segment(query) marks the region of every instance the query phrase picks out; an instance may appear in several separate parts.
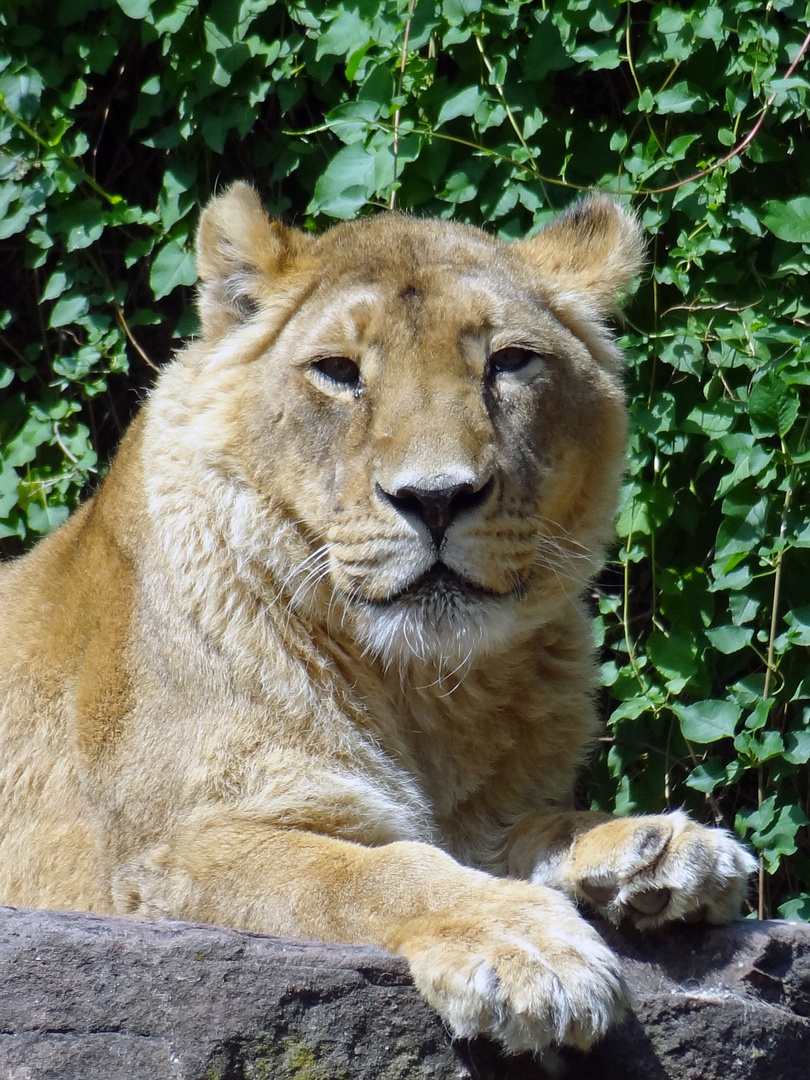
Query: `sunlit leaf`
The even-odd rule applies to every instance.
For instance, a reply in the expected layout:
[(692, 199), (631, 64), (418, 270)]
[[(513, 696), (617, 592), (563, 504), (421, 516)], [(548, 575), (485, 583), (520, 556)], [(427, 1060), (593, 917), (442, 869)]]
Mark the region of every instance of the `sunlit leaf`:
[(673, 705), (673, 708), (680, 721), (681, 730), (685, 738), (696, 743), (708, 744), (733, 735), (741, 715), (739, 707), (730, 701), (707, 700), (688, 706)]
[(780, 239), (796, 243), (810, 243), (810, 196), (798, 196), (792, 199), (782, 202), (775, 200), (768, 201), (764, 205), (764, 213), (762, 219), (766, 227)]

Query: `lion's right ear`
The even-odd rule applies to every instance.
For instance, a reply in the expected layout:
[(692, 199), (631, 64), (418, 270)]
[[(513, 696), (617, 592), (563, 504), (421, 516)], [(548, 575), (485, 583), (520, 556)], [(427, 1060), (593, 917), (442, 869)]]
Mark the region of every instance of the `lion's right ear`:
[(237, 182), (209, 203), (202, 214), (196, 238), (197, 266), (201, 281), (198, 294), (198, 303), (203, 337), (219, 337), (236, 323), (244, 321), (254, 313), (261, 297), (273, 290), (273, 282), (299, 258), (312, 241), (307, 235), (268, 217), (255, 190), (246, 183)]

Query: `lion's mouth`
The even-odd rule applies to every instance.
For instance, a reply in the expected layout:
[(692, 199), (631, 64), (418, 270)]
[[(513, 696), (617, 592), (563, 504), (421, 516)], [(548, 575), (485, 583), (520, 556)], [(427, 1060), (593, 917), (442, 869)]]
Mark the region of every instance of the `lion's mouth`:
[(493, 599), (502, 597), (502, 595), (464, 577), (438, 559), (425, 573), (402, 589), (381, 600), (372, 601), (375, 604), (384, 606), (411, 601), (456, 602), (484, 598)]
[(514, 601), (521, 596), (517, 588), (502, 593), (470, 580), (440, 559), (409, 584), (383, 599), (367, 600), (359, 607), (367, 620), (361, 620), (361, 637), (367, 648), (388, 663), (395, 659), (455, 666), (466, 664), (474, 654), (487, 653), (504, 645), (514, 633), (516, 611)]

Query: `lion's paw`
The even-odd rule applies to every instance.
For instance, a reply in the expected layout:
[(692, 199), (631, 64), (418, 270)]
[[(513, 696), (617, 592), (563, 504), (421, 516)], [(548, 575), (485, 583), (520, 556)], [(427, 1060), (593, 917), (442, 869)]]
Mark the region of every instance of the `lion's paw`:
[(509, 1052), (540, 1051), (553, 1043), (587, 1048), (623, 1015), (629, 996), (618, 959), (591, 927), (581, 919), (566, 899), (551, 890), (499, 881), (504, 895), (500, 903), (477, 905), (475, 914), (467, 914), (467, 904), (452, 914), (426, 916), (410, 921), (397, 950), (408, 958), (416, 986), (442, 1017), (456, 1037), (469, 1037), (485, 1034), (499, 1041)]
[(649, 929), (673, 920), (728, 922), (738, 917), (749, 879), (757, 862), (728, 832), (694, 823), (681, 811), (667, 814), (615, 819), (598, 825), (576, 838), (566, 870), (572, 891), (616, 925), (627, 919), (642, 929)]

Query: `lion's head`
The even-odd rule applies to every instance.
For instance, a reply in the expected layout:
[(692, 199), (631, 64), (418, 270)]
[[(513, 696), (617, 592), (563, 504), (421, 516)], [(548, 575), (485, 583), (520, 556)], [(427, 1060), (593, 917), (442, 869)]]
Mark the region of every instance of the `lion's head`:
[(194, 370), (199, 414), (218, 412), (219, 420), (204, 431), (229, 431), (228, 443), (206, 451), (219, 476), (260, 506), (275, 530), (272, 544), (256, 534), (256, 514), (231, 531), (230, 545), (244, 544), (244, 565), (264, 563), (290, 610), (327, 620), (335, 635), (348, 635), (385, 663), (417, 657), (458, 664), (476, 652), (496, 650), (549, 618), (592, 577), (609, 531), (622, 464), (625, 424), (620, 357), (603, 321), (641, 264), (642, 245), (637, 222), (608, 197), (588, 197), (531, 239), (507, 244), (471, 227), (391, 213), (338, 225), (317, 239), (268, 220), (253, 189), (238, 184), (207, 207), (198, 238), (202, 339), (188, 350), (186, 367)]

